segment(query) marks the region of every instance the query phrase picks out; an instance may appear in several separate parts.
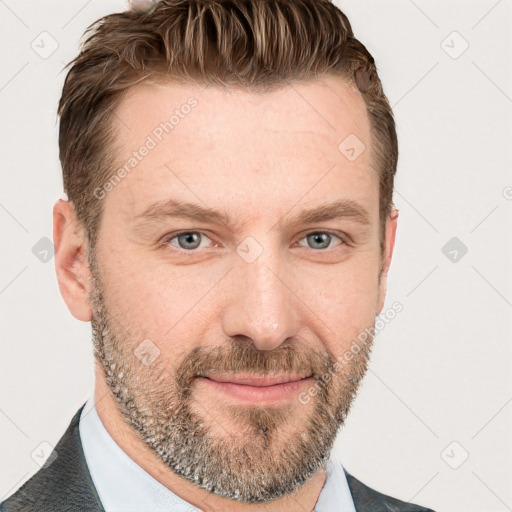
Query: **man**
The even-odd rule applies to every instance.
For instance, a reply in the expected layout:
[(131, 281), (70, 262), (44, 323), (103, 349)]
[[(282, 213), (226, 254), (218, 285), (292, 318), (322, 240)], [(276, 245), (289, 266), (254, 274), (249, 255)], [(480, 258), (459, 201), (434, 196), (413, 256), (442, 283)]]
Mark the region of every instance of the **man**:
[(144, 11), (140, 2), (131, 11), (106, 16), (90, 27), (87, 40), (67, 75), (60, 103), (60, 155), (67, 201), (59, 199), (54, 208), (54, 237), (59, 288), (70, 311), (78, 320), (91, 321), (96, 365), (94, 397), (81, 407), (45, 467), (2, 504), (0, 510), (175, 511), (429, 511), (370, 489), (345, 470), (331, 450), (366, 370), (375, 331), (375, 318), (383, 310), (398, 216), (391, 200), (398, 153), (394, 121), (371, 55), (353, 35), (348, 18), (328, 0), (165, 0)]

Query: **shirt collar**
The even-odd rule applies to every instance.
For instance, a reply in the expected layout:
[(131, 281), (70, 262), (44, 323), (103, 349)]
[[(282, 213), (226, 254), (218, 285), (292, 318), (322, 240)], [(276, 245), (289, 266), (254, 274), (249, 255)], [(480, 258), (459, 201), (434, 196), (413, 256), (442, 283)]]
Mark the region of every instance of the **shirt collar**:
[[(192, 505), (175, 494), (154, 478), (128, 456), (113, 439), (102, 424), (95, 407), (92, 396), (87, 402), (81, 414), (79, 428), (84, 453), (91, 476), (101, 501), (106, 512), (156, 512), (172, 510), (174, 512), (190, 512), (195, 510)], [(326, 480), (313, 512), (332, 512), (337, 511), (356, 512), (346, 478), (343, 466), (332, 452), (326, 470)]]

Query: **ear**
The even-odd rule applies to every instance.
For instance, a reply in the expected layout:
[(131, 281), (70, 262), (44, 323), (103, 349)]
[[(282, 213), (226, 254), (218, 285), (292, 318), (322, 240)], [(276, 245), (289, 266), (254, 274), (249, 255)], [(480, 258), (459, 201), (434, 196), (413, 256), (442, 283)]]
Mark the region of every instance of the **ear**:
[(384, 306), (387, 288), (387, 274), (389, 270), (394, 249), (396, 232), (398, 219), (399, 211), (393, 206), (391, 211), (386, 221), (385, 238), (383, 256), (382, 254), (381, 270), (376, 315), (380, 314)]
[(53, 210), (53, 237), (55, 248), (55, 268), (60, 292), (71, 314), (79, 320), (86, 322), (91, 320), (92, 312), (89, 299), (91, 274), (88, 263), (88, 242), (85, 230), (77, 218), (74, 207), (71, 202), (60, 199), (55, 204)]

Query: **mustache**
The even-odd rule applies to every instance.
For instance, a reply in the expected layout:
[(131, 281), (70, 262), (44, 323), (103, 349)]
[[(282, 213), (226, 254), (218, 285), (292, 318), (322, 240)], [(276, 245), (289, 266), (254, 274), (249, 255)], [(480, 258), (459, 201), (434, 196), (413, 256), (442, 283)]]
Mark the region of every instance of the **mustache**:
[(270, 375), (278, 373), (294, 373), (311, 375), (317, 377), (334, 368), (335, 357), (324, 349), (316, 350), (298, 343), (293, 345), (283, 345), (271, 351), (265, 351), (257, 349), (250, 339), (232, 339), (226, 344), (197, 347), (184, 358), (175, 376), (179, 384), (188, 387), (194, 378), (198, 376), (217, 372), (231, 374), (247, 373), (262, 375)]

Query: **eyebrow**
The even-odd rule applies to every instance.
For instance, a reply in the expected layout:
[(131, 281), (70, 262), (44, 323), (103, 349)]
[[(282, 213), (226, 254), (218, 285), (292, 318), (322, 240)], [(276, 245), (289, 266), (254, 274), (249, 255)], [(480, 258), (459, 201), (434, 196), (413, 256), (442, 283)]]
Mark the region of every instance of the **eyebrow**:
[[(215, 223), (235, 227), (229, 215), (223, 211), (205, 207), (197, 204), (170, 199), (150, 204), (141, 214), (136, 215), (135, 220), (150, 221), (158, 221), (170, 218), (181, 218), (203, 223)], [(349, 199), (341, 199), (309, 209), (304, 209), (289, 220), (290, 225), (315, 223), (343, 218), (347, 218), (363, 225), (371, 224), (369, 215), (366, 209), (358, 203)], [(282, 218), (277, 222), (281, 223)]]

